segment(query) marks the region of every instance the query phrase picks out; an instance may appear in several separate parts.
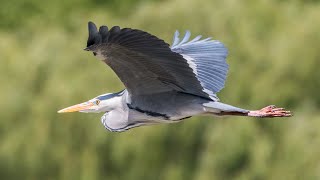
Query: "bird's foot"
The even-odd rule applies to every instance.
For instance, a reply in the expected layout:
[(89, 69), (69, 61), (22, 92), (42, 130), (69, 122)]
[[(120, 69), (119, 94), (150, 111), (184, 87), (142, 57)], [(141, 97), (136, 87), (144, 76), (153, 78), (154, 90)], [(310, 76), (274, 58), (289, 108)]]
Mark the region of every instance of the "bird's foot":
[(268, 105), (270, 106), (265, 107), (260, 110), (250, 111), (248, 114), (248, 116), (255, 117), (266, 117), (270, 118), (275, 117), (288, 117), (292, 116), (291, 112), (289, 111), (287, 111), (283, 108), (278, 108), (274, 105)]

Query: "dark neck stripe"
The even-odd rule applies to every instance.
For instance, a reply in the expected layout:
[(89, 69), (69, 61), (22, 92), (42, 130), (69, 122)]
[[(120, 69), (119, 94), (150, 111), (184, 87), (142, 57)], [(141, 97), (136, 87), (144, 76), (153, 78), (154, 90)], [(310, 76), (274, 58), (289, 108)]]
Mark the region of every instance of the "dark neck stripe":
[(155, 112), (144, 110), (141, 109), (137, 107), (133, 107), (131, 104), (127, 104), (127, 105), (129, 108), (130, 109), (135, 110), (142, 113), (146, 114), (150, 116), (157, 117), (162, 117), (167, 120), (171, 119), (170, 118), (167, 114), (163, 114), (161, 113)]

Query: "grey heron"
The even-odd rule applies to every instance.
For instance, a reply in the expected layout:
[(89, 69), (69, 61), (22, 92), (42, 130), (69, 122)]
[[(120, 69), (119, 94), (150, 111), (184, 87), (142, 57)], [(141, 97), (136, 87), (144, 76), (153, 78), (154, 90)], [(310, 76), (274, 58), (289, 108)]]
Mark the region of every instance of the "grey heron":
[(141, 30), (126, 28), (122, 28), (115, 26), (110, 29), (106, 26), (102, 26), (98, 29), (93, 22), (88, 22), (89, 37), (87, 41), (87, 46), (84, 50), (93, 52), (95, 56), (106, 64), (116, 73), (126, 88), (118, 93), (109, 93), (98, 96), (86, 102), (62, 109), (58, 113), (71, 112), (93, 112), (97, 113), (101, 112), (106, 113), (102, 116), (101, 121), (105, 128), (111, 131), (121, 132), (139, 126), (163, 123), (170, 123), (179, 122), (187, 118), (198, 115), (213, 115), (222, 116), (229, 115), (236, 116), (263, 117), (287, 117), (291, 116), (291, 112), (273, 105), (268, 106), (259, 110), (248, 110), (221, 103), (216, 95), (224, 86), (229, 66), (226, 62), (227, 50), (220, 41), (209, 38), (202, 39), (200, 35), (189, 41), (191, 33), (187, 30), (184, 37), (180, 39), (178, 30), (175, 32), (171, 47), (167, 43), (155, 36)]

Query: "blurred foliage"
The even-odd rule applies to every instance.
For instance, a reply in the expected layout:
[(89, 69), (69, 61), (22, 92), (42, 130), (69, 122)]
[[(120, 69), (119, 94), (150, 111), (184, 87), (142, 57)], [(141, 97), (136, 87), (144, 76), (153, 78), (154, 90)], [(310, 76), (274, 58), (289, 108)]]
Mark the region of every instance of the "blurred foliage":
[[(320, 64), (320, 2), (316, 0), (246, 0), (242, 1), (230, 0), (221, 1), (201, 0), (153, 0), (126, 0), (73, 0), (67, 1), (17, 0), (7, 1), (1, 0), (0, 13), (0, 82), (1, 86), (0, 117), (0, 179), (153, 179), (183, 180), (194, 179), (204, 180), (213, 179), (320, 179), (320, 74), (319, 70)], [(86, 45), (87, 33), (87, 24), (89, 20), (110, 26), (117, 25), (142, 29), (170, 42), (174, 31), (190, 29), (194, 36), (200, 34), (213, 37), (224, 42), (229, 49), (228, 61), (230, 69), (226, 87), (219, 95), (223, 102), (250, 109), (255, 109), (271, 104), (286, 107), (294, 111), (295, 117), (282, 119), (258, 119), (238, 117), (217, 118), (205, 117), (194, 117), (182, 123), (137, 128), (123, 133), (113, 133), (106, 131), (100, 122), (100, 114), (59, 114), (55, 112), (63, 107), (85, 101), (102, 93), (119, 91), (124, 87), (112, 70), (95, 59), (92, 54), (81, 50)]]

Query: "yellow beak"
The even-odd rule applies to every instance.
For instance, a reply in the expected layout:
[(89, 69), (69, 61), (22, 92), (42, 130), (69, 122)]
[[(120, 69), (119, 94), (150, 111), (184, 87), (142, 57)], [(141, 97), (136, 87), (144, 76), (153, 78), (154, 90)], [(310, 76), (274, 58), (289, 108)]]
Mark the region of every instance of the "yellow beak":
[(74, 112), (80, 111), (82, 110), (86, 110), (93, 106), (94, 104), (91, 102), (87, 102), (83, 103), (75, 105), (59, 110), (58, 113)]

